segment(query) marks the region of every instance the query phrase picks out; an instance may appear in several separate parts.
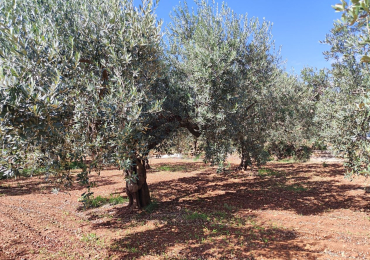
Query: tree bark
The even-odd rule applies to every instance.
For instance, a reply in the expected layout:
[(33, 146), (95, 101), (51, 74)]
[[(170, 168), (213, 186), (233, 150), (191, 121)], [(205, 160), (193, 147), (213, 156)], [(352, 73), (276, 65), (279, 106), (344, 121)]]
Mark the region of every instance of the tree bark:
[(238, 168), (238, 169), (243, 170), (247, 170), (248, 164), (248, 163), (244, 156), (242, 156), (240, 164)]
[(139, 198), (140, 204), (142, 207), (142, 208), (146, 207), (151, 203), (151, 199), (148, 185), (146, 181), (145, 182), (142, 187), (138, 192), (139, 192)]
[(243, 170), (247, 170), (248, 166), (251, 166), (251, 159), (249, 154), (242, 146), (241, 151), (241, 162), (238, 168), (238, 169)]
[(146, 180), (146, 170), (145, 163), (142, 159), (137, 159), (133, 161), (131, 170), (126, 171), (126, 192), (128, 196), (129, 200), (129, 204), (128, 206), (132, 209), (136, 207), (140, 209), (144, 208), (150, 204), (151, 200), (148, 186)]
[(139, 187), (138, 194), (139, 199), (141, 208), (143, 208), (149, 205), (151, 201), (149, 189), (148, 185), (146, 181), (147, 178), (146, 173), (145, 161), (143, 160), (137, 159), (137, 162), (139, 181), (141, 187)]

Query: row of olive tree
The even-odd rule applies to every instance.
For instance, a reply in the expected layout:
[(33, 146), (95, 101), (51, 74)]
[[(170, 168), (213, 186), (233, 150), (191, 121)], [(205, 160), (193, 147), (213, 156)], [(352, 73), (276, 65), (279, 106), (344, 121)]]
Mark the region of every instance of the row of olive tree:
[(150, 204), (150, 196), (146, 179), (145, 158), (150, 150), (165, 144), (167, 139), (186, 129), (194, 136), (202, 138), (207, 161), (221, 166), (232, 147), (236, 147), (242, 159), (241, 167), (245, 168), (254, 161), (262, 164), (265, 160), (262, 146), (273, 137), (293, 135), (297, 130), (304, 132), (312, 113), (310, 108), (313, 95), (306, 85), (299, 83), (297, 79), (283, 72), (279, 54), (274, 47), (270, 23), (245, 16), (238, 16), (224, 4), (220, 7), (214, 2), (199, 1), (195, 11), (191, 13), (185, 3), (177, 8), (164, 41), (161, 34), (161, 24), (156, 20), (154, 2), (144, 0), (140, 8), (135, 8), (131, 0), (44, 0), (11, 1), (0, 2), (0, 112), (1, 152), (0, 171), (8, 175), (13, 174), (22, 167), (27, 156), (36, 151), (40, 153), (37, 163), (49, 173), (57, 174), (60, 180), (67, 183), (72, 179), (69, 169), (70, 161), (84, 161), (79, 178), (81, 182), (88, 185), (88, 174), (95, 166), (99, 169), (105, 165), (116, 165), (126, 172), (126, 188), (132, 205), (134, 197), (139, 207)]

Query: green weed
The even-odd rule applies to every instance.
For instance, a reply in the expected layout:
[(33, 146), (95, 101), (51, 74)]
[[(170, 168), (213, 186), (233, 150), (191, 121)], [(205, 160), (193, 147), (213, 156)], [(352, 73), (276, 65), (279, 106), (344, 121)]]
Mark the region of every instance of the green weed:
[(229, 205), (226, 203), (224, 203), (224, 208), (229, 211), (233, 211), (235, 208), (233, 206)]
[(181, 165), (164, 165), (157, 167), (157, 170), (162, 171), (176, 172), (181, 171), (185, 171), (188, 169), (185, 166)]
[(297, 161), (295, 159), (291, 158), (285, 158), (287, 159), (282, 159), (276, 162), (285, 163), (296, 163)]
[(193, 213), (188, 213), (185, 217), (185, 219), (190, 220), (198, 220), (196, 219), (204, 220), (208, 220), (209, 218), (209, 216), (207, 214), (195, 212), (191, 212)]
[(68, 162), (65, 167), (67, 169), (82, 169), (87, 166), (86, 165), (86, 164), (80, 161), (74, 161), (72, 162)]
[(157, 209), (158, 207), (158, 201), (156, 199), (152, 199), (151, 203), (143, 209), (148, 213), (151, 213)]
[(46, 173), (47, 169), (45, 168), (40, 168), (34, 169), (30, 168), (27, 168), (20, 170), (19, 175), (20, 173), (20, 176), (24, 177), (28, 177), (41, 175)]
[(196, 154), (193, 160), (194, 161), (198, 161), (200, 158), (201, 157), (201, 153), (197, 154)]
[(227, 213), (222, 211), (217, 211), (213, 213), (215, 214), (213, 215), (215, 215), (220, 218), (223, 219), (227, 218)]
[(137, 253), (138, 251), (138, 249), (134, 247), (127, 247), (126, 250), (130, 253)]
[(299, 184), (286, 185), (282, 184), (283, 185), (279, 185), (279, 188), (284, 190), (296, 192), (303, 192), (308, 190), (308, 189), (304, 187)]
[(269, 176), (281, 177), (282, 176), (287, 174), (285, 172), (275, 171), (271, 169), (267, 168), (261, 168), (259, 169), (258, 170), (258, 174), (260, 177)]
[(99, 239), (96, 234), (97, 233), (88, 233), (90, 234), (83, 235), (81, 239), (81, 241), (86, 242), (88, 244), (98, 244), (96, 245), (102, 244), (99, 241)]
[(83, 203), (84, 203), (85, 208), (95, 208), (100, 207), (104, 205), (109, 204), (114, 205), (121, 204), (128, 201), (128, 199), (121, 196), (115, 196), (111, 195), (108, 197), (103, 197), (99, 195), (100, 196), (95, 197), (91, 196), (84, 199)]

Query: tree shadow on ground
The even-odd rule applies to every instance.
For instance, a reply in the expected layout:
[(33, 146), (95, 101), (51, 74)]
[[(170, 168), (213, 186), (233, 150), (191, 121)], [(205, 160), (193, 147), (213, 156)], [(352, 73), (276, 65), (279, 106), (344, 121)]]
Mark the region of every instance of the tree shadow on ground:
[(289, 210), (301, 215), (317, 215), (334, 209), (350, 209), (356, 211), (370, 211), (370, 198), (365, 193), (352, 196), (350, 191), (363, 188), (359, 185), (353, 184), (343, 184), (343, 167), (339, 164), (331, 164), (325, 168), (311, 164), (293, 165), (289, 164), (267, 165), (272, 170), (251, 173), (215, 174), (213, 170), (207, 169), (196, 176), (187, 177), (151, 184), (150, 188), (158, 202), (157, 209), (146, 211), (138, 211), (133, 214), (125, 207), (118, 210), (113, 218), (93, 225), (95, 229), (104, 228), (109, 228), (117, 230), (129, 230), (134, 227), (135, 231), (113, 241), (110, 247), (111, 254), (126, 259), (147, 255), (158, 256), (163, 255), (171, 259), (207, 259), (211, 257), (218, 259), (254, 259), (253, 251), (258, 250), (258, 254), (267, 258), (291, 259), (296, 258), (315, 259), (320, 252), (307, 249), (303, 241), (299, 241), (294, 231), (272, 226), (265, 223), (260, 223), (258, 217), (247, 212), (270, 210)]
[[(248, 223), (244, 223), (240, 228), (228, 226), (212, 220), (203, 220), (195, 219), (186, 221), (169, 221), (159, 222), (154, 229), (133, 233), (122, 238), (115, 240), (111, 246), (111, 254), (126, 259), (134, 259), (138, 257), (147, 255), (167, 257), (167, 259), (208, 259), (212, 257), (215, 259), (254, 259), (253, 254), (254, 249), (273, 248), (273, 254), (275, 258), (279, 258), (290, 259), (289, 246), (296, 237), (295, 231), (293, 231), (270, 227), (265, 227)], [(296, 244), (294, 250), (303, 251), (307, 254), (313, 253)]]
[[(86, 187), (79, 184), (77, 181), (75, 175), (71, 185), (66, 186), (57, 183), (56, 177), (50, 177), (46, 178), (40, 175), (41, 176), (27, 177), (23, 177), (16, 179), (10, 179), (0, 182), (0, 193), (4, 196), (19, 196), (31, 194), (42, 194), (46, 192), (49, 193), (55, 188), (55, 189), (66, 192), (77, 191), (81, 191), (86, 190)], [(98, 176), (99, 180), (94, 183), (95, 187), (108, 186), (116, 184), (118, 182), (112, 181), (111, 177)]]
[(280, 165), (279, 169), (285, 169), (272, 175), (256, 175), (248, 178), (241, 174), (231, 182), (229, 176), (204, 173), (196, 177), (189, 177), (181, 178), (175, 181), (168, 181), (159, 183), (152, 185), (151, 190), (156, 192), (156, 196), (162, 198), (166, 198), (163, 203), (168, 204), (172, 202), (178, 202), (187, 207), (207, 207), (207, 205), (223, 205), (226, 203), (239, 208), (255, 210), (292, 210), (301, 215), (311, 215), (320, 214), (329, 210), (338, 209), (350, 209), (355, 210), (370, 211), (370, 198), (364, 193), (351, 196), (350, 191), (363, 189), (362, 186), (354, 184), (341, 184), (339, 180), (325, 180), (325, 175), (335, 176), (343, 178), (343, 168), (338, 165), (334, 165), (323, 169), (326, 169), (319, 174), (320, 178), (314, 178), (316, 174), (304, 176), (307, 173), (312, 173), (313, 168), (306, 170), (307, 165), (298, 166), (294, 168)]
[(291, 259), (297, 254), (313, 260), (317, 252), (305, 248), (305, 244), (301, 241), (297, 241), (297, 235), (295, 231), (259, 222), (257, 216), (252, 213), (237, 214), (238, 209), (224, 204), (217, 209), (210, 207), (206, 208), (193, 207), (193, 210), (177, 206), (182, 203), (160, 204), (154, 212), (135, 212), (138, 214), (129, 214), (127, 207), (119, 210), (119, 215), (112, 219), (94, 224), (93, 229), (105, 229), (120, 230), (127, 235), (113, 240), (109, 248), (110, 255), (123, 259), (136, 259), (143, 256), (162, 257), (166, 259), (254, 259), (254, 251), (258, 250), (261, 257), (260, 249), (268, 258)]

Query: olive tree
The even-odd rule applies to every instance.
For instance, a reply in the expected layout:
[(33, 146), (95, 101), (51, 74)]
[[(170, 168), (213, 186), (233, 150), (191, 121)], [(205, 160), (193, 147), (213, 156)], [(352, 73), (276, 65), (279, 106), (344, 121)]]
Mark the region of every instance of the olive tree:
[(345, 1), (333, 6), (337, 11), (343, 12), (341, 20), (334, 24), (334, 27), (323, 42), (331, 46), (331, 50), (324, 53), (325, 57), (332, 62), (332, 69), (326, 72), (322, 71), (316, 73), (312, 73), (311, 77), (306, 77), (308, 84), (312, 85), (316, 92), (316, 109), (314, 121), (318, 129), (318, 138), (327, 142), (336, 154), (343, 156), (346, 160), (345, 164), (348, 168), (348, 173), (365, 174), (369, 174), (370, 171), (368, 167), (370, 161), (368, 132), (369, 134), (370, 110), (368, 95), (370, 86), (369, 77), (370, 76), (368, 63), (370, 59), (368, 56), (369, 31), (369, 1), (356, 1), (352, 0), (350, 4)]
[(268, 100), (269, 104), (269, 108), (266, 115), (269, 121), (269, 127), (267, 131), (267, 151), (277, 159), (282, 159), (288, 157), (292, 157), (297, 160), (301, 161), (305, 161), (309, 159), (311, 152), (312, 140), (316, 129), (313, 120), (315, 113), (315, 93), (310, 85), (296, 75), (290, 75), (287, 73), (281, 73), (275, 81), (273, 94)]
[(253, 160), (259, 163), (265, 161), (263, 149), (270, 131), (275, 123), (280, 119), (280, 123), (286, 123), (283, 113), (289, 106), (280, 107), (285, 101), (290, 102), (289, 98), (285, 100), (275, 98), (288, 93), (287, 89), (297, 85), (297, 79), (292, 79), (287, 85), (282, 79), (284, 74), (279, 53), (275, 48), (271, 32), (271, 23), (244, 15), (236, 15), (225, 3), (219, 6), (214, 2), (196, 1), (196, 9), (191, 11), (187, 6), (186, 2), (175, 10), (167, 34), (169, 44), (167, 58), (173, 72), (173, 79), (180, 89), (188, 93), (184, 100), (189, 108), (188, 113), (199, 128), (205, 141), (206, 160), (221, 166), (228, 152), (235, 148), (241, 156), (241, 167), (245, 169)]
[(135, 8), (131, 0), (96, 1), (78, 0), (63, 1), (59, 0), (1, 1), (0, 6), (0, 102), (1, 120), (0, 124), (2, 153), (1, 170), (6, 174), (12, 174), (22, 166), (22, 162), (30, 151), (38, 150), (42, 154), (37, 163), (47, 168), (47, 172), (59, 174), (61, 181), (69, 181), (71, 177), (67, 167), (70, 161), (90, 161), (89, 166), (84, 166), (79, 176), (82, 183), (88, 184), (88, 174), (92, 167), (114, 164), (126, 171), (127, 182), (139, 196), (141, 206), (148, 204), (150, 200), (145, 171), (138, 175), (138, 170), (142, 165), (141, 157), (147, 152), (146, 131), (148, 117), (160, 111), (163, 95), (156, 94), (156, 82), (160, 77), (162, 67), (160, 42), (161, 38), (160, 27), (153, 12), (153, 1), (143, 1), (141, 8)]
[(364, 49), (358, 45), (359, 41), (358, 34), (363, 30), (360, 28), (342, 28), (338, 30), (339, 25), (335, 25), (332, 34), (328, 35), (325, 43), (331, 44), (331, 50), (325, 53), (328, 59), (332, 59), (333, 63), (328, 86), (318, 104), (318, 109), (317, 120), (321, 123), (322, 127), (321, 136), (331, 144), (336, 152), (344, 156), (350, 173), (369, 173), (364, 169), (369, 163), (369, 141), (367, 137), (369, 131), (370, 113), (367, 98), (370, 88), (370, 76), (368, 64), (361, 61)]

